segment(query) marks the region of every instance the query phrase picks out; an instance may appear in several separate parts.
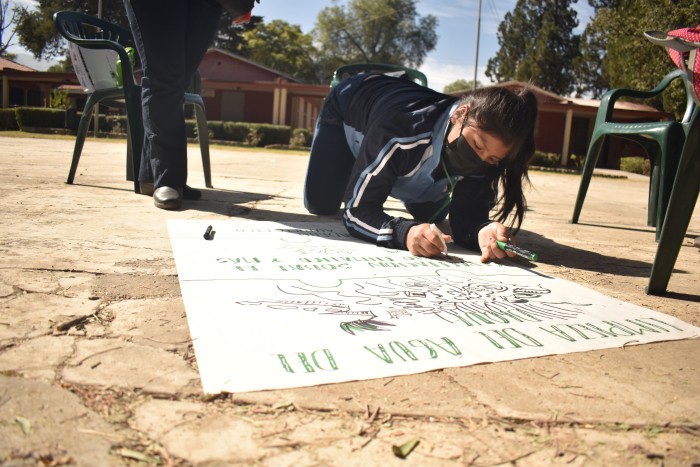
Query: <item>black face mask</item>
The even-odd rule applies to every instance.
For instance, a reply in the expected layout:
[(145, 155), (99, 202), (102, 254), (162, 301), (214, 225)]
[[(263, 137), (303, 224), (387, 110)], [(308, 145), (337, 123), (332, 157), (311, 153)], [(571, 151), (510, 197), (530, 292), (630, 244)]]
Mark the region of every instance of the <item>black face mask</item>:
[(460, 175), (464, 176), (469, 175), (480, 175), (485, 173), (492, 165), (486, 162), (479, 157), (460, 131), (459, 137), (448, 144), (446, 139), (443, 153), (443, 157), (449, 176)]

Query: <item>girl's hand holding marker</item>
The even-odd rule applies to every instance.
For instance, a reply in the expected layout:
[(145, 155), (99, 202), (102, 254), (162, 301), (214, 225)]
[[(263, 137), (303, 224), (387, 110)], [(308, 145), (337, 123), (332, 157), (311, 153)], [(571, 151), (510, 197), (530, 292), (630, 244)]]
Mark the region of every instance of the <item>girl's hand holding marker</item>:
[(525, 258), (531, 261), (538, 261), (538, 256), (536, 253), (523, 249), (512, 244), (497, 240), (498, 247), (504, 251), (509, 252), (515, 253), (515, 255)]
[[(498, 248), (506, 252), (514, 253), (516, 255), (531, 261), (537, 261), (537, 253), (521, 248), (510, 243), (510, 238), (507, 243), (500, 240), (496, 240)], [(447, 243), (445, 237), (451, 243), (452, 239), (449, 235), (447, 236), (434, 224), (430, 224), (430, 229), (435, 233), (442, 244), (442, 248), (440, 251), (443, 255), (447, 256)]]
[(437, 235), (438, 238), (441, 243), (441, 253), (448, 257), (447, 250), (447, 243), (445, 239), (447, 238), (447, 241), (451, 242), (452, 240), (450, 236), (446, 236), (435, 224), (430, 224), (430, 230)]

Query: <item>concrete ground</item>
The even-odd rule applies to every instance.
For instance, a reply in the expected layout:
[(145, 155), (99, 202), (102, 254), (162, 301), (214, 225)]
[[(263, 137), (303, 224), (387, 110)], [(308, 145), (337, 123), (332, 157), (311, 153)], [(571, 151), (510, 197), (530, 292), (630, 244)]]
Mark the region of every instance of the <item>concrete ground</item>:
[[(134, 194), (124, 176), (125, 146), (124, 141), (87, 141), (74, 186), (64, 184), (74, 143), (71, 139), (0, 137), (1, 223), (0, 254), (0, 465), (219, 465), (310, 466), (581, 465), (700, 466), (700, 339), (677, 341), (442, 370), (416, 375), (308, 388), (206, 397), (202, 393), (166, 226), (166, 219), (226, 219), (316, 222), (303, 208), (301, 194), (306, 155), (212, 148), (213, 189), (204, 189), (204, 200), (186, 203), (180, 212), (156, 210), (150, 198)], [(665, 298), (643, 294), (655, 251), (654, 230), (646, 225), (647, 178), (594, 178), (578, 225), (569, 224), (579, 180), (578, 176), (533, 171), (529, 210), (519, 242), (540, 253), (537, 271), (579, 283), (602, 293), (700, 325), (700, 251), (692, 243), (700, 233), (700, 212), (694, 215)], [(204, 185), (198, 149), (190, 147), (190, 185)], [(417, 439), (419, 443), (406, 459), (398, 459), (391, 448)]]

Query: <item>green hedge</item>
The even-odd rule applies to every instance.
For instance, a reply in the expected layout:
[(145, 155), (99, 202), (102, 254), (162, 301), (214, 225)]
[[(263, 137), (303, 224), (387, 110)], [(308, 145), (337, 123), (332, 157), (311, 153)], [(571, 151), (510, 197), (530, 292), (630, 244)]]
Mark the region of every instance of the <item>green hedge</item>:
[[(300, 147), (309, 147), (313, 136), (312, 130), (304, 129), (298, 129), (292, 130), (289, 126), (238, 122), (207, 121), (209, 140), (216, 140), (236, 142), (253, 146), (263, 147), (273, 145), (288, 145)], [(66, 111), (59, 109), (21, 107), (14, 109), (3, 109), (0, 115), (0, 129), (5, 130), (19, 129), (23, 131), (29, 131), (40, 128), (65, 128), (67, 123), (70, 130), (77, 130), (77, 125), (83, 113), (71, 114), (66, 120)], [(99, 128), (100, 132), (121, 135), (126, 134), (127, 126), (127, 116), (108, 116), (100, 115)], [(185, 121), (187, 138), (196, 139), (196, 122), (193, 118)], [(90, 132), (94, 127), (94, 122), (90, 123)]]
[(560, 166), (560, 162), (561, 158), (559, 154), (553, 153), (545, 153), (541, 151), (536, 151), (533, 157), (531, 160), (529, 165), (543, 167), (556, 167)]
[(19, 107), (15, 109), (16, 122), (20, 130), (25, 131), (30, 128), (65, 128), (66, 120), (66, 110), (58, 109), (31, 107)]
[[(207, 121), (209, 139), (237, 142), (257, 146), (265, 146), (277, 144), (285, 145), (290, 144), (291, 127), (286, 126), (235, 122)], [(125, 134), (127, 129), (127, 116), (108, 116), (100, 118), (100, 131), (116, 134)], [(197, 137), (196, 130), (196, 120), (189, 119), (185, 121), (186, 134), (188, 138), (193, 139)]]
[(531, 166), (546, 168), (573, 170), (580, 170), (582, 166), (585, 156), (579, 156), (575, 154), (571, 154), (569, 155), (566, 168), (561, 165), (561, 155), (557, 153), (547, 153), (540, 151), (535, 151), (534, 155), (529, 164)]
[(620, 170), (628, 172), (646, 175), (650, 175), (650, 164), (649, 160), (643, 157), (620, 157)]
[[(128, 121), (126, 116), (119, 115), (117, 116), (101, 116), (100, 118), (99, 127), (100, 131), (116, 134), (120, 134), (126, 135), (127, 131), (127, 121)], [(93, 129), (94, 127), (94, 121), (93, 123)]]
[[(210, 139), (238, 142), (261, 147), (278, 144), (286, 145), (290, 143), (291, 130), (290, 126), (236, 122), (207, 121)], [(191, 120), (187, 122), (187, 133), (190, 138), (195, 137), (195, 121)]]
[(15, 109), (0, 109), (0, 131), (14, 131), (19, 129), (16, 118)]
[(292, 131), (289, 143), (291, 146), (300, 147), (310, 147), (313, 139), (313, 130), (304, 128), (297, 128)]

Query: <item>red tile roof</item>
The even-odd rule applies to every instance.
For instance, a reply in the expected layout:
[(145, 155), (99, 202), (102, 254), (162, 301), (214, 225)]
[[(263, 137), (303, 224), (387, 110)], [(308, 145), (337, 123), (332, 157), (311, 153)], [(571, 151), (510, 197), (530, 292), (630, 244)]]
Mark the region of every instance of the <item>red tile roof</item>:
[(5, 58), (0, 57), (0, 70), (8, 70), (13, 69), (11, 70), (26, 71), (38, 71), (27, 66), (19, 64)]

